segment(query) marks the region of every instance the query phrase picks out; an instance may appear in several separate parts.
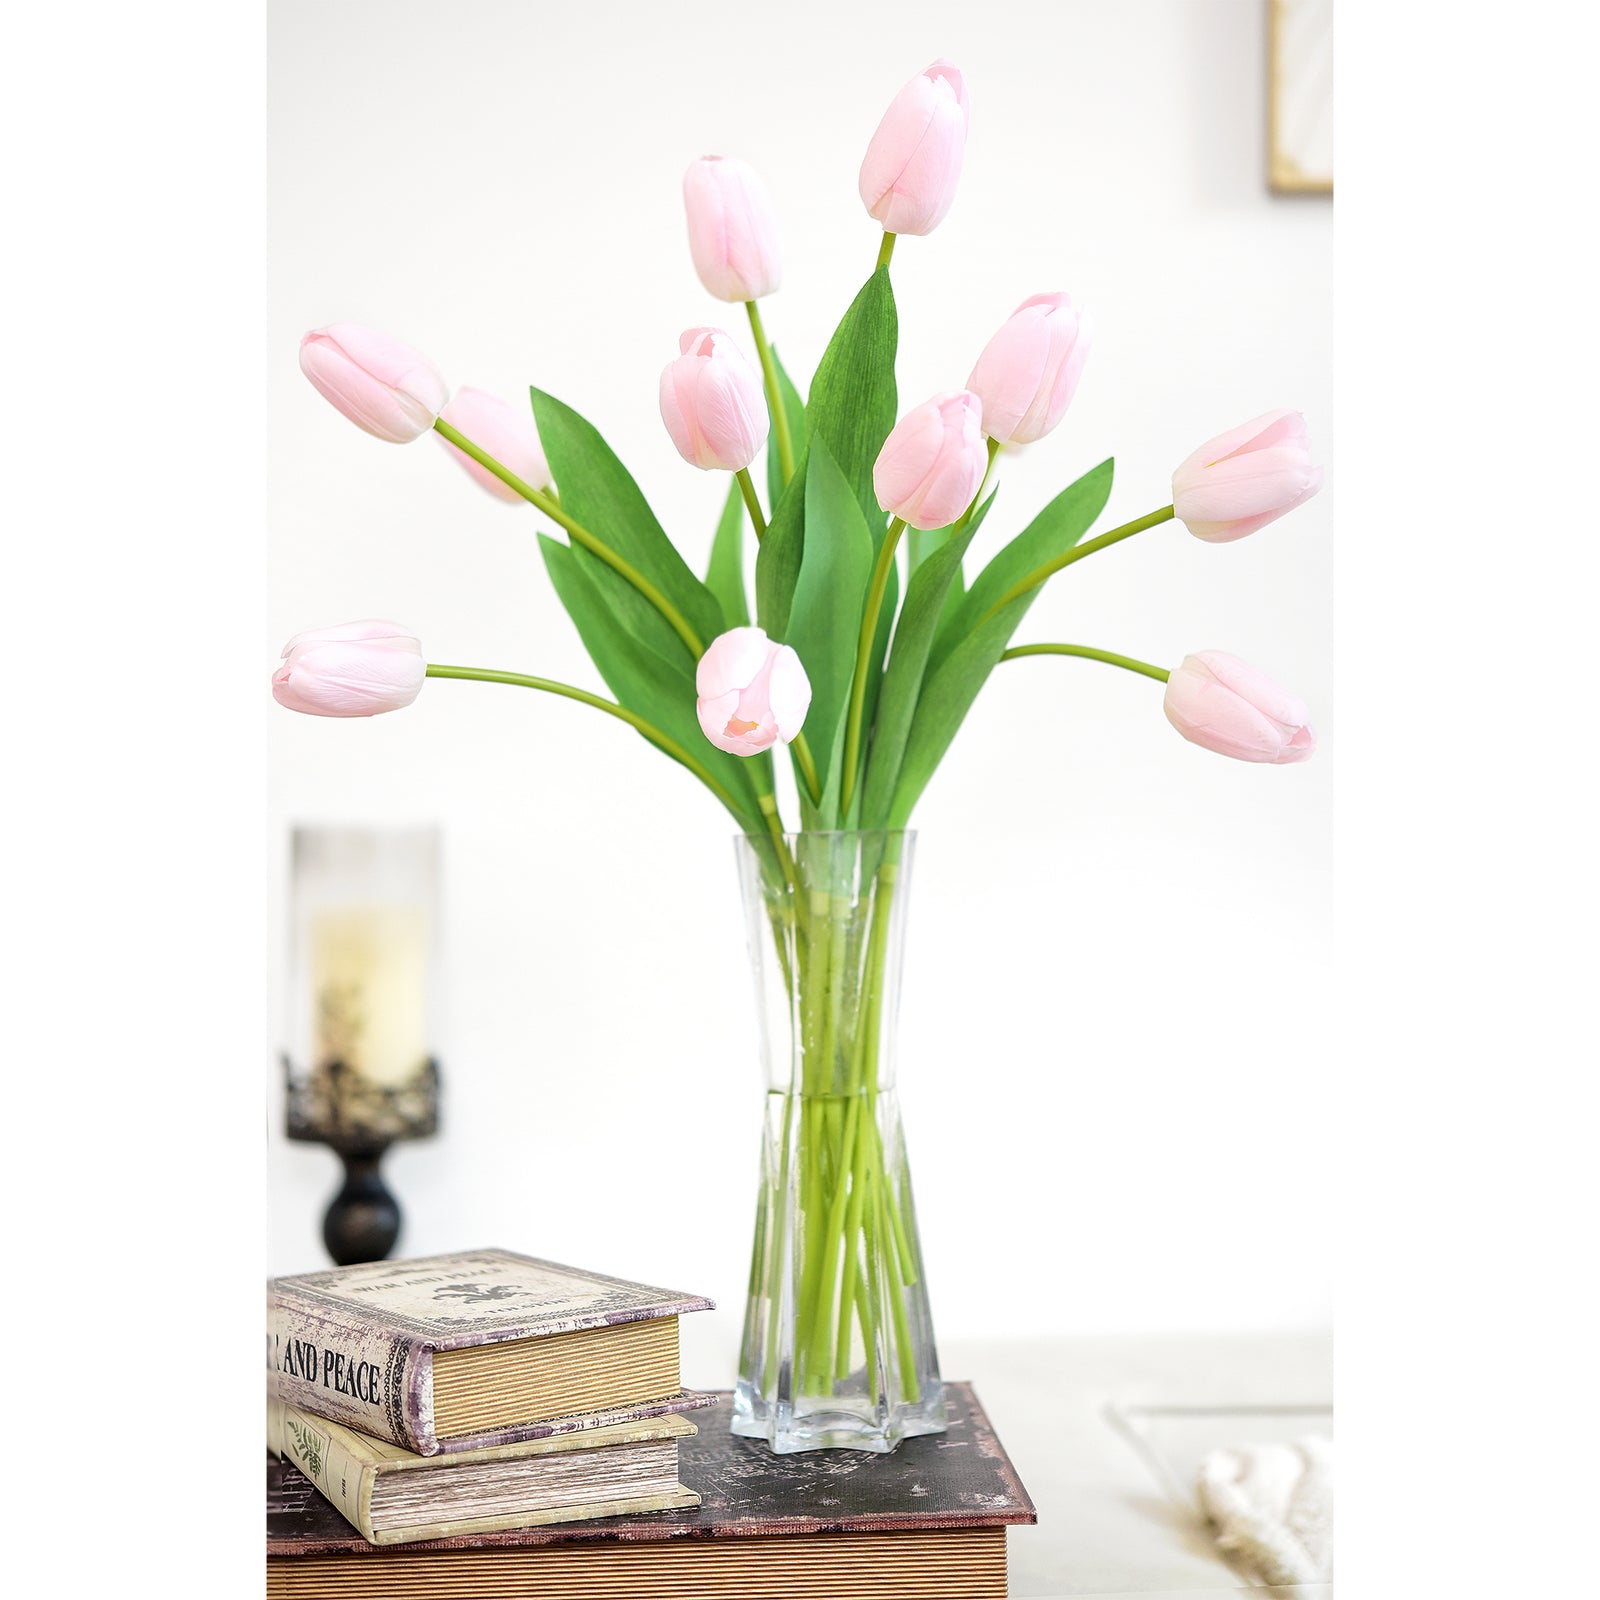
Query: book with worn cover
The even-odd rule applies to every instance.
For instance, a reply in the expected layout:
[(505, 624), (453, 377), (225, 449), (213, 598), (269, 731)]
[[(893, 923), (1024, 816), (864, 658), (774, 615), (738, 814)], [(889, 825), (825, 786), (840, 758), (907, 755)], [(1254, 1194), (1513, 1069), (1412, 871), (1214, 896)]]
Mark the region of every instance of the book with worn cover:
[(383, 1261), (276, 1279), (269, 1286), (267, 1356), (272, 1392), (285, 1403), (422, 1455), (503, 1444), (689, 1410), (705, 1401), (680, 1387), (677, 1319), (682, 1313), (711, 1308), (710, 1300), (493, 1249), (398, 1261)]
[(518, 1443), (425, 1457), (268, 1398), (268, 1451), (293, 1463), (368, 1541), (380, 1545), (699, 1505), (699, 1497), (678, 1482), (678, 1440), (697, 1431), (686, 1416), (669, 1414), (645, 1421), (593, 1429)]
[(702, 1413), (698, 1433), (679, 1440), (679, 1477), (702, 1501), (696, 1510), (672, 1510), (381, 1547), (365, 1542), (291, 1465), (268, 1461), (268, 1600), (393, 1600), (414, 1595), (433, 1600), (480, 1600), (489, 1594), (624, 1600), (680, 1594), (697, 1600), (787, 1594), (893, 1596), (895, 1600), (1000, 1600), (1006, 1593), (1005, 1527), (1036, 1522), (1034, 1508), (969, 1385), (946, 1382), (948, 1432), (906, 1440), (891, 1454), (835, 1450), (781, 1456), (727, 1431), (728, 1395), (717, 1412)]

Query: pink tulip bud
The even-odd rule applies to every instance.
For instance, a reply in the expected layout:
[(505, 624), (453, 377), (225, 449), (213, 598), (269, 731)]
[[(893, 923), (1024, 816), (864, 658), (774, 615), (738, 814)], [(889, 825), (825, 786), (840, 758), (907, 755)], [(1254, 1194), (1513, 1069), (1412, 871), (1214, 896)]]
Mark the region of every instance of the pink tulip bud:
[(1280, 410), (1268, 413), (1205, 444), (1182, 463), (1172, 475), (1174, 513), (1195, 536), (1209, 542), (1229, 542), (1256, 531), (1314, 495), (1322, 485), (1323, 471), (1311, 462), (1303, 416), (1296, 411)]
[(1249, 664), (1226, 652), (1210, 650), (1187, 656), (1169, 676), (1163, 707), (1168, 720), (1186, 740), (1237, 760), (1287, 765), (1309, 759), (1316, 743), (1304, 703)]
[(737, 471), (747, 467), (764, 445), (769, 428), (762, 381), (727, 332), (703, 326), (686, 331), (680, 338), (680, 356), (665, 367), (660, 378), (660, 412), (673, 442), (684, 459), (701, 468)]
[[(551, 483), (551, 475), (531, 413), (477, 387), (463, 387), (450, 400), (440, 415), (470, 441), (531, 486), (542, 490)], [(440, 434), (436, 435), (442, 447), (483, 487), (497, 497), (519, 505), (524, 503), (522, 496)]]
[(753, 169), (741, 160), (708, 155), (692, 163), (684, 175), (683, 188), (692, 258), (701, 282), (712, 295), (727, 302), (754, 301), (775, 292), (781, 284), (782, 264), (776, 213), (765, 185)]
[(890, 234), (926, 235), (936, 228), (951, 207), (962, 169), (969, 122), (968, 94), (962, 73), (948, 61), (938, 60), (905, 85), (892, 101), (869, 144), (860, 173), (859, 194), (870, 215)]
[(416, 699), (426, 675), (420, 642), (406, 630), (388, 621), (368, 620), (297, 633), (283, 648), (281, 665), (272, 677), (273, 697), (286, 708), (308, 714), (336, 717), (363, 717), (404, 708)]
[(1026, 299), (989, 341), (974, 368), (966, 386), (981, 399), (984, 433), (1003, 444), (1021, 444), (1036, 441), (1055, 428), (1073, 398), (1090, 348), (1091, 326), (1088, 316), (1073, 307), (1066, 293), (1048, 293)]
[(369, 433), (388, 442), (407, 443), (430, 429), (450, 395), (445, 379), (424, 355), (387, 335), (358, 324), (340, 323), (306, 333), (300, 345), (300, 367), (316, 389), (350, 420)]
[(697, 712), (705, 736), (718, 748), (744, 758), (769, 749), (778, 740), (789, 743), (800, 733), (811, 701), (811, 686), (796, 650), (770, 641), (762, 628), (746, 626), (727, 631), (714, 640), (699, 660), (696, 676)]
[(980, 486), (988, 465), (979, 398), (969, 390), (941, 393), (902, 416), (886, 439), (873, 468), (873, 483), (879, 505), (916, 529), (927, 530), (949, 526), (968, 508)]

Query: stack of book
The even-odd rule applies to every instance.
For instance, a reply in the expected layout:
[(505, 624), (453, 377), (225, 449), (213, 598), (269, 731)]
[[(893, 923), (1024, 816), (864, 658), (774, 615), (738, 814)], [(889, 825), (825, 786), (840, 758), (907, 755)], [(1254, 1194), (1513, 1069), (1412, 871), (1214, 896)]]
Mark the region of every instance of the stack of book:
[(906, 1441), (888, 1456), (834, 1449), (784, 1457), (728, 1431), (728, 1396), (684, 1391), (678, 1382), (677, 1317), (710, 1302), (495, 1250), (400, 1263), (382, 1263), (276, 1281), (271, 1304), (267, 1559), (269, 1600), (465, 1600), (486, 1595), (628, 1600), (659, 1596), (892, 1595), (898, 1600), (969, 1600), (1006, 1594), (1006, 1526), (1036, 1521), (1033, 1507), (968, 1384), (946, 1383), (947, 1432)]
[(383, 1545), (698, 1505), (698, 1496), (678, 1480), (678, 1442), (696, 1431), (686, 1413), (715, 1404), (714, 1396), (683, 1390), (679, 1376), (678, 1317), (712, 1305), (703, 1299), (492, 1249), (398, 1262), (381, 1262), (274, 1280), (269, 1297), (268, 1449), (296, 1467), (373, 1545)]

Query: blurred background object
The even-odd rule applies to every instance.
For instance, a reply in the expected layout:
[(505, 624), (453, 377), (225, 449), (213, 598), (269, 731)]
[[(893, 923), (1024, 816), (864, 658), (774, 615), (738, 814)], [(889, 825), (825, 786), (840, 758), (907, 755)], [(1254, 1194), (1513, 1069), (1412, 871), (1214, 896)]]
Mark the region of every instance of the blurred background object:
[(344, 1161), (345, 1181), (324, 1215), (323, 1241), (332, 1259), (340, 1265), (385, 1258), (394, 1248), (401, 1225), (400, 1207), (384, 1183), (378, 1164), (391, 1143), (433, 1136), (438, 1124), (438, 1067), (432, 1051), (431, 1015), (440, 856), (439, 830), (301, 826), (292, 831), (288, 1048), (283, 1059), (286, 1093), (285, 1133), (290, 1140), (327, 1144)]
[(1331, 194), (1333, 190), (1333, 0), (1268, 0), (1268, 170), (1270, 187), (1277, 193)]

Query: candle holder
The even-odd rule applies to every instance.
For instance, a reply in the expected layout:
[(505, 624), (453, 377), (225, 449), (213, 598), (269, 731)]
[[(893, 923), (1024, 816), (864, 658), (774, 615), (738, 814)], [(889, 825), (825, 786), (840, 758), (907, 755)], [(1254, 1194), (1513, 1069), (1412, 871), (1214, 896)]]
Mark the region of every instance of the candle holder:
[(380, 1171), (381, 1158), (393, 1142), (432, 1136), (438, 1127), (439, 1066), (429, 1046), (440, 848), (435, 829), (390, 830), (296, 826), (292, 835), (290, 1047), (284, 1054), (287, 1138), (327, 1144), (342, 1160), (345, 1180), (324, 1213), (323, 1242), (339, 1266), (386, 1258), (394, 1248), (402, 1225), (401, 1210)]

